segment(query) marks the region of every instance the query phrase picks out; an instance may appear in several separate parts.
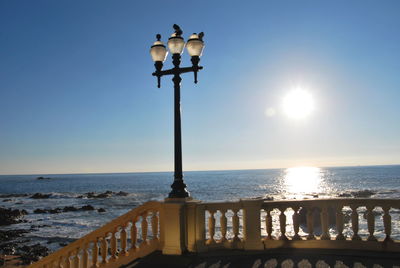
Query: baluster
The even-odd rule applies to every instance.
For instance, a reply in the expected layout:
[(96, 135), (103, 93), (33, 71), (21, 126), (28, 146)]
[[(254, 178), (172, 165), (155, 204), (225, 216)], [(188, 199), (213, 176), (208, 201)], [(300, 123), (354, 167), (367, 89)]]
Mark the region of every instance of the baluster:
[(147, 243), (148, 242), (147, 239), (148, 224), (147, 217), (147, 211), (145, 212), (141, 215), (142, 217), (141, 227), (142, 231), (142, 237), (143, 243)]
[(105, 234), (105, 235), (101, 240), (101, 250), (102, 264), (107, 264), (108, 245), (108, 243), (106, 239), (107, 234)]
[(137, 239), (137, 229), (136, 224), (137, 218), (135, 217), (132, 222), (131, 229), (131, 249), (135, 249), (134, 250), (138, 247), (136, 247)]
[(342, 209), (342, 205), (340, 205), (336, 207), (336, 226), (338, 234), (337, 235), (335, 240), (345, 240), (345, 238), (343, 234), (344, 223), (344, 219)]
[(309, 207), (305, 209), (307, 209), (306, 219), (307, 221), (307, 225), (308, 233), (307, 240), (314, 240), (315, 238), (314, 231), (313, 226), (314, 228), (313, 221), (313, 208)]
[(234, 235), (233, 242), (239, 242), (240, 240), (238, 236), (239, 234), (239, 218), (238, 214), (239, 210), (237, 209), (232, 209), (233, 213), (234, 213), (232, 217), (232, 223), (233, 231)]
[(72, 266), (71, 255), (70, 251), (67, 255), (66, 259), (65, 260), (65, 267), (67, 268), (71, 268)]
[(64, 258), (65, 257), (60, 256), (58, 259), (57, 264), (56, 262), (56, 267), (63, 268), (65, 267)]
[(376, 241), (378, 240), (374, 237), (375, 221), (375, 217), (373, 212), (374, 206), (369, 206), (371, 205), (367, 206), (367, 222), (368, 226), (369, 236), (367, 240), (370, 241)]
[(357, 205), (351, 205), (352, 212), (351, 216), (352, 224), (353, 233), (352, 240), (361, 240), (360, 236), (358, 235), (359, 227), (358, 218)]
[(98, 240), (97, 240), (93, 242), (92, 255), (92, 268), (94, 268), (98, 267), (98, 255), (99, 253)]
[(329, 218), (328, 211), (328, 207), (324, 205), (321, 210), (320, 219), (321, 217), (321, 223), (322, 231), (321, 240), (330, 240), (329, 230), (328, 223), (328, 216)]
[(208, 241), (206, 241), (210, 244), (216, 243), (215, 242), (214, 238), (215, 230), (215, 220), (214, 215), (215, 211), (213, 210), (209, 210), (210, 216), (208, 220), (208, 224), (209, 234), (210, 237)]
[(391, 236), (391, 216), (389, 212), (390, 208), (390, 206), (387, 206), (383, 207), (384, 212), (383, 219), (385, 232), (386, 236), (384, 240), (386, 242), (393, 242), (393, 241), (390, 236)]
[(112, 232), (111, 233), (110, 245), (111, 253), (111, 258), (112, 260), (116, 260), (117, 258), (117, 243), (116, 234), (117, 230), (116, 229)]
[(225, 208), (220, 210), (221, 214), (220, 220), (221, 228), (221, 233), (222, 237), (220, 242), (222, 242), (222, 243), (226, 241), (227, 225), (227, 219), (225, 214), (226, 212)]
[(74, 258), (73, 257), (74, 268), (79, 268), (80, 266), (80, 258), (79, 253), (80, 249), (79, 246), (76, 250)]
[(272, 219), (271, 212), (267, 207), (266, 212), (267, 213), (266, 220), (266, 229), (267, 235), (266, 239), (268, 240), (272, 240), (273, 239), (272, 236), (272, 229), (273, 231), (272, 224)]
[(82, 268), (87, 268), (88, 266), (88, 252), (87, 250), (88, 246), (86, 243), (83, 248), (82, 259)]
[(153, 211), (151, 220), (151, 224), (153, 236), (153, 240), (158, 240), (158, 231), (159, 223), (158, 225), (159, 220), (158, 218), (157, 211)]
[(121, 227), (120, 239), (121, 243), (121, 254), (122, 256), (126, 256), (127, 254), (127, 249), (126, 251), (127, 245), (127, 237), (126, 226), (127, 228), (126, 224), (122, 226)]
[(291, 208), (294, 210), (294, 213), (292, 217), (293, 221), (293, 226), (295, 234), (293, 237), (293, 240), (301, 240), (301, 239), (298, 233), (299, 233), (299, 216), (298, 211), (299, 207), (295, 206)]
[(286, 235), (286, 216), (284, 212), (285, 212), (286, 208), (279, 208), (280, 212), (281, 212), (279, 216), (280, 227), (281, 235), (279, 238), (279, 240), (288, 240), (287, 236)]

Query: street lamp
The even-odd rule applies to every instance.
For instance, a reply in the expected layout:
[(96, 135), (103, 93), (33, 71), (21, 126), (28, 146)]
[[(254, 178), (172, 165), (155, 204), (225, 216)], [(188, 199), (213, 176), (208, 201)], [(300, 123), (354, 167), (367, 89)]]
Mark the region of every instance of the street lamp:
[(180, 67), (181, 59), (181, 55), (185, 46), (184, 38), (181, 36), (183, 32), (178, 25), (174, 24), (173, 27), (175, 31), (168, 40), (168, 48), (172, 55), (173, 63), (174, 67), (167, 70), (162, 70), (163, 64), (168, 53), (167, 49), (161, 40), (161, 34), (156, 35), (157, 40), (149, 50), (155, 66), (156, 71), (152, 75), (157, 77), (157, 86), (160, 88), (161, 77), (165, 75), (173, 75), (172, 80), (174, 84), (174, 141), (175, 149), (174, 160), (175, 164), (174, 173), (174, 181), (171, 186), (172, 190), (169, 194), (168, 198), (185, 198), (190, 196), (189, 192), (186, 189), (186, 185), (183, 180), (182, 163), (181, 127), (180, 94), (180, 85), (181, 79), (180, 75), (183, 73), (192, 72), (194, 73), (194, 83), (197, 83), (197, 72), (204, 67), (198, 65), (201, 57), (204, 46), (203, 38), (204, 34), (203, 32), (197, 34), (195, 33), (190, 36), (186, 46), (188, 52), (191, 57), (192, 67)]

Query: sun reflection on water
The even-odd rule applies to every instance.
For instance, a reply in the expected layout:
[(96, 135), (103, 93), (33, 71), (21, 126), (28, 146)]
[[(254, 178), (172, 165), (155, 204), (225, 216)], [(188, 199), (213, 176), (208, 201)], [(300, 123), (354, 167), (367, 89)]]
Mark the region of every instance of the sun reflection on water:
[(317, 167), (292, 167), (294, 168), (289, 168), (284, 171), (283, 178), (284, 191), (292, 195), (300, 195), (318, 193), (322, 190), (323, 177), (323, 173), (321, 169)]

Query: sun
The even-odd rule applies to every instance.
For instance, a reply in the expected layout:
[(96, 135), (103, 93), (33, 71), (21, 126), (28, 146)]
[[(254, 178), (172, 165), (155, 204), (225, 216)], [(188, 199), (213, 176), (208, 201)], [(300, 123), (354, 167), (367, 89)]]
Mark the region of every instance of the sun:
[(285, 113), (289, 118), (296, 119), (303, 119), (307, 117), (311, 114), (314, 109), (314, 101), (313, 97), (309, 92), (301, 88), (297, 88), (292, 90), (287, 93), (283, 100), (283, 108)]

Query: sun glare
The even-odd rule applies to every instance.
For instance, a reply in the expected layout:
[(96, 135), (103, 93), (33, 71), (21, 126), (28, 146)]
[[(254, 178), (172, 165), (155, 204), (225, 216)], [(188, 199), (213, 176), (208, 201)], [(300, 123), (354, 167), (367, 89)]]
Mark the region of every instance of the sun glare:
[(316, 167), (296, 167), (292, 168), (288, 168), (285, 172), (284, 178), (285, 180), (285, 184), (287, 188), (288, 192), (297, 194), (318, 192), (320, 187), (321, 181), (321, 169)]
[(287, 93), (283, 100), (283, 108), (285, 113), (289, 118), (296, 119), (303, 119), (309, 116), (314, 109), (314, 100), (312, 95), (307, 91), (300, 88), (296, 88)]

